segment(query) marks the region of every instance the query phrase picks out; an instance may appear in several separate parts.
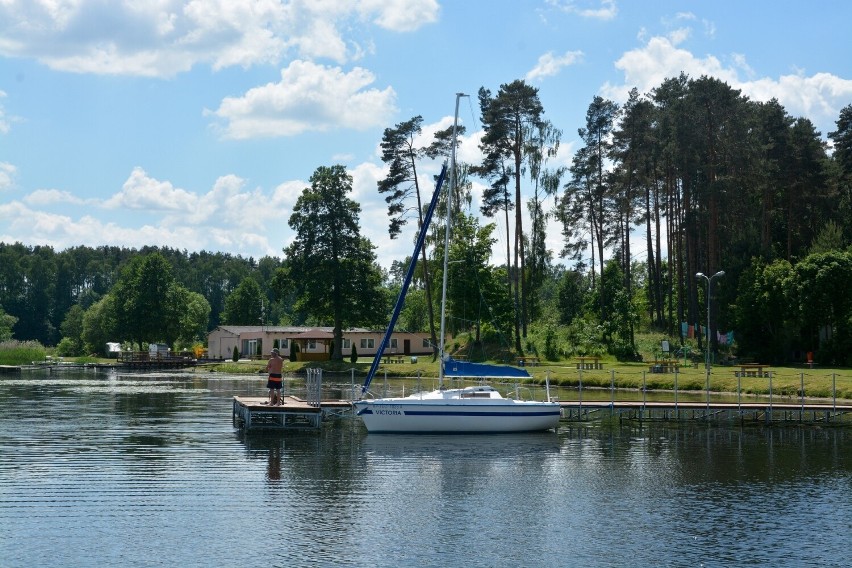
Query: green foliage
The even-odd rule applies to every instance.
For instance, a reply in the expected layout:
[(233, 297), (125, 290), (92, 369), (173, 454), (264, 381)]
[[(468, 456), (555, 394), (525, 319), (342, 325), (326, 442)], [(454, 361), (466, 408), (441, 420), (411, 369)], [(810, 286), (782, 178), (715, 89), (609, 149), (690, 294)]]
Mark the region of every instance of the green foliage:
[(211, 307), (207, 300), (199, 293), (186, 290), (183, 293), (183, 308), (180, 312), (177, 334), (180, 341), (186, 344), (192, 344), (197, 341), (202, 340), (206, 340), (206, 333), (211, 311)]
[(567, 343), (569, 347), (565, 355), (568, 356), (577, 356), (602, 355), (606, 353), (607, 349), (605, 341), (605, 331), (602, 325), (591, 317), (581, 317), (574, 320), (567, 330)]
[(570, 325), (576, 317), (580, 316), (589, 291), (587, 280), (578, 270), (568, 270), (563, 273), (559, 283), (557, 295), (557, 301), (558, 319), (561, 324)]
[(7, 340), (0, 343), (0, 364), (7, 365), (26, 365), (31, 363), (45, 360), (46, 356), (46, 351), (43, 345), (35, 341), (27, 341)]
[[(334, 340), (339, 344), (342, 339), (342, 328), (357, 325), (368, 325), (386, 321), (386, 296), (381, 292), (382, 274), (376, 263), (373, 245), (360, 235), (359, 219), (360, 206), (347, 196), (352, 190), (352, 179), (342, 165), (319, 167), (311, 177), (311, 187), (304, 190), (295, 205), (288, 223), (295, 233), (294, 241), (285, 251), (289, 284), (295, 295), (295, 309), (319, 320), (333, 322)], [(338, 351), (334, 355), (337, 360), (342, 360), (342, 354)]]
[(751, 265), (740, 278), (737, 299), (733, 312), (736, 319), (737, 341), (741, 348), (741, 354), (761, 361), (780, 362), (793, 346), (792, 341), (797, 329), (798, 313), (798, 299), (795, 292), (796, 280), (793, 268), (788, 261), (778, 260), (768, 265), (755, 258)]
[(81, 355), (80, 347), (69, 337), (63, 337), (57, 345), (55, 349), (56, 354), (63, 357), (77, 357)]
[[(291, 362), (295, 362), (298, 360), (299, 346), (297, 342), (291, 342), (291, 345), (289, 355), (289, 359)], [(353, 348), (354, 350), (354, 345)]]
[(541, 321), (531, 328), (527, 341), (527, 347), (525, 351), (534, 353), (547, 360), (555, 361), (561, 358), (567, 352), (567, 346), (563, 338), (568, 336), (564, 327), (560, 327), (553, 323)]
[(822, 253), (834, 251), (842, 251), (845, 247), (843, 232), (841, 227), (832, 220), (829, 220), (815, 238), (810, 249), (810, 254)]
[(225, 299), (225, 307), (222, 317), (223, 323), (233, 325), (260, 325), (263, 321), (263, 303), (264, 297), (259, 284), (253, 277), (246, 277), (240, 283)]
[(351, 348), (350, 358), (350, 362), (353, 364), (357, 363), (358, 357), (358, 355), (356, 347), (354, 343), (352, 343)]
[(62, 348), (63, 352), (61, 355), (66, 356), (79, 356), (84, 354), (84, 343), (83, 339), (84, 319), (84, 311), (79, 304), (74, 304), (68, 311), (60, 327), (63, 337), (56, 349)]
[(232, 356), (232, 361), (235, 362), (239, 361), (240, 355), (239, 351), (236, 345), (235, 345), (233, 349)]
[(852, 295), (849, 291), (852, 280), (852, 253), (835, 251), (810, 255), (795, 266), (801, 320), (815, 342), (818, 340), (820, 327), (830, 330), (828, 340), (819, 346), (816, 359), (822, 364), (852, 364), (852, 355), (848, 347), (852, 347), (852, 331), (849, 324), (852, 319)]
[(5, 313), (0, 305), (0, 341), (6, 341), (12, 339), (12, 330), (18, 318)]
[(84, 352), (89, 353), (95, 353), (106, 355), (106, 343), (110, 342), (119, 341), (118, 328), (116, 321), (116, 311), (113, 296), (108, 294), (95, 303), (83, 314), (83, 329), (81, 337), (84, 344)]

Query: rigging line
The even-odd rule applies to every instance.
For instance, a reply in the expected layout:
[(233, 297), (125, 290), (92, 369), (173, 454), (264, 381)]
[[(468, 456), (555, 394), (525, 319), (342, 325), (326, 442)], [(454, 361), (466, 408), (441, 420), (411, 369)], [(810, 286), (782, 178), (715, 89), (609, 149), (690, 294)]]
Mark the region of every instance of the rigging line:
[[(468, 97), (468, 104), (472, 119), (471, 125), (475, 125), (480, 129), (483, 127), (479, 119), (474, 112), (473, 106), (472, 105), (472, 101), (473, 97)], [(469, 133), (472, 135), (474, 132)]]

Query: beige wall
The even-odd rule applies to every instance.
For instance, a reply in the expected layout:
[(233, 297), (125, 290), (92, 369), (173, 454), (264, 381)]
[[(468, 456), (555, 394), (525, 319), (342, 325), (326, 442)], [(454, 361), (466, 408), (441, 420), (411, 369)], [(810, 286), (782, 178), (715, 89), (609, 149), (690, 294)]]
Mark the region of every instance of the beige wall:
[[(242, 327), (232, 329), (227, 326), (218, 328), (208, 333), (208, 349), (209, 357), (219, 359), (231, 359), (234, 345), (239, 349), (241, 357), (255, 356), (256, 352), (248, 352), (248, 348), (261, 344), (261, 356), (267, 355), (274, 345), (275, 340), (286, 341), (286, 346), (280, 349), (282, 357), (289, 356), (293, 338), (299, 338), (297, 328), (279, 331), (273, 329)], [(423, 345), (424, 339), (428, 339), (428, 333), (394, 333), (386, 349), (385, 354), (406, 355), (405, 341), (409, 342), (408, 353), (412, 355), (423, 355), (432, 353), (431, 348)], [(350, 345), (354, 344), (359, 356), (374, 356), (383, 336), (383, 332), (356, 332), (344, 332), (344, 339), (350, 340)], [(315, 349), (305, 352), (313, 354), (323, 354), (328, 351), (324, 340), (317, 339)], [(344, 358), (351, 353), (351, 347), (343, 347)], [(396, 347), (392, 346), (396, 339)]]

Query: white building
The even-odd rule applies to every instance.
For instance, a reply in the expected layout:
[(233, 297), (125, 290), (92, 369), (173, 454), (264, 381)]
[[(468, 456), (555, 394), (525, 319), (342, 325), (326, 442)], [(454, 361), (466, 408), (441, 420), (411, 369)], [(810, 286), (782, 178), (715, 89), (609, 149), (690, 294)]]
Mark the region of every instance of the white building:
[[(208, 357), (212, 359), (231, 359), (236, 346), (241, 358), (257, 357), (266, 358), (272, 348), (279, 348), (282, 358), (287, 358), (297, 344), (297, 360), (304, 361), (329, 359), (333, 334), (333, 327), (243, 326), (221, 325), (208, 334)], [(383, 355), (393, 356), (426, 355), (433, 352), (429, 333), (394, 332)], [(349, 358), (354, 344), (358, 356), (374, 357), (385, 331), (373, 331), (360, 328), (351, 328), (343, 331), (343, 358)]]

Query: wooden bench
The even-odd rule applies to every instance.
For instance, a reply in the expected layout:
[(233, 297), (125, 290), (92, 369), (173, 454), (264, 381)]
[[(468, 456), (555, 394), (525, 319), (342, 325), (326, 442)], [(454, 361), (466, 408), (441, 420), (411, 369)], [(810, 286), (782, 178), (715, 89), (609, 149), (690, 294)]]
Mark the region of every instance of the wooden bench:
[(518, 366), (524, 367), (525, 366), (535, 366), (539, 365), (539, 357), (518, 357)]
[(587, 357), (575, 357), (577, 370), (603, 370), (603, 363), (600, 362), (600, 357), (592, 356)]

